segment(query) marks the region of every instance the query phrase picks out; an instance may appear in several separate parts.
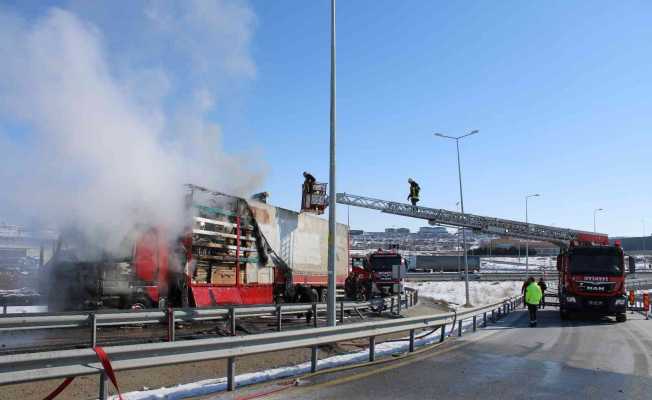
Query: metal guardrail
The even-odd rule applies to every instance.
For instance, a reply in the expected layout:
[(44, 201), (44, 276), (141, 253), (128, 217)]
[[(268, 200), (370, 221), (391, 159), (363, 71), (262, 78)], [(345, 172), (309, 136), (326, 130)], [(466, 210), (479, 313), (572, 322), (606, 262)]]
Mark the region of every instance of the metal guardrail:
[[(77, 313), (73, 312), (61, 313), (5, 314), (0, 316), (0, 332), (8, 331), (61, 328), (89, 328), (93, 346), (96, 342), (97, 327), (103, 327), (129, 325), (167, 324), (170, 336), (174, 339), (174, 323), (186, 323), (216, 320), (228, 320), (230, 324), (230, 333), (235, 336), (236, 322), (238, 318), (245, 318), (271, 315), (276, 316), (277, 331), (282, 331), (282, 319), (283, 315), (310, 313), (315, 316), (326, 312), (326, 303), (305, 303), (302, 304), (252, 305), (230, 306), (210, 308), (189, 308), (185, 309), (112, 311)], [(343, 320), (345, 312), (374, 308), (400, 314), (400, 309), (413, 306), (418, 300), (418, 292), (407, 287), (403, 295), (362, 302), (341, 302), (337, 304), (340, 320)], [(317, 318), (310, 318), (316, 328)]]
[[(475, 323), (481, 314), (486, 324), (489, 311), (494, 318), (515, 309), (522, 300), (521, 296), (505, 299), (499, 302), (458, 312), (373, 322), (363, 322), (333, 327), (317, 328), (243, 336), (202, 339), (169, 343), (156, 343), (105, 347), (104, 350), (110, 358), (113, 370), (120, 371), (221, 359), (227, 359), (227, 388), (232, 391), (235, 387), (235, 357), (300, 348), (312, 348), (311, 369), (314, 373), (318, 368), (318, 346), (350, 340), (369, 338), (369, 360), (373, 361), (375, 357), (375, 339), (380, 336), (409, 331), (409, 352), (415, 351), (415, 330), (441, 328), (440, 342), (445, 339), (446, 325), (472, 317)], [(80, 349), (0, 356), (0, 385), (32, 382), (48, 379), (73, 377), (100, 374), (100, 399), (107, 399), (107, 373), (93, 349)]]

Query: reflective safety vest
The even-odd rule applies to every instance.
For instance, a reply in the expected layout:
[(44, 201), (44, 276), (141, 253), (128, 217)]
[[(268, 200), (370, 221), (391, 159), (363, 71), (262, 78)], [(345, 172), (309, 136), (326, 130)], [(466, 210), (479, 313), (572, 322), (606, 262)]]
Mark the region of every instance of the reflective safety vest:
[(536, 282), (532, 282), (527, 286), (525, 296), (525, 302), (528, 304), (538, 305), (541, 301), (542, 297), (542, 292), (540, 286)]
[(411, 184), (410, 187), (410, 197), (413, 199), (418, 200), (419, 198), (419, 196), (420, 188), (418, 184)]

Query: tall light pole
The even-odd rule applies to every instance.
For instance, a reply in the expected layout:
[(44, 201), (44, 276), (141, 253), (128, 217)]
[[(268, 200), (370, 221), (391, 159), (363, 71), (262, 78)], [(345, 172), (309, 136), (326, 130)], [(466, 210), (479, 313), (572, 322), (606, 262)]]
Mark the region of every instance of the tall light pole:
[(335, 99), (336, 91), (336, 66), (335, 62), (336, 58), (335, 35), (335, 0), (331, 0), (331, 66), (330, 89), (330, 160), (329, 183), (329, 225), (328, 248), (328, 279), (327, 312), (327, 322), (329, 326), (336, 326), (336, 282), (335, 271), (336, 253), (335, 249), (336, 229), (336, 192), (335, 187), (336, 157), (336, 103)]
[[(461, 263), (460, 244), (460, 230), (458, 226), (457, 233), (457, 249), (458, 257), (457, 255), (458, 269), (458, 275), (461, 275)], [(456, 202), (456, 208), (459, 213), (459, 208), (460, 202)]]
[[(528, 236), (529, 235), (529, 231), (528, 210), (528, 199), (532, 197), (538, 197), (541, 195), (537, 193), (537, 194), (526, 195), (525, 200), (525, 220), (528, 232)], [(526, 238), (526, 274), (530, 273), (529, 272), (529, 238)]]
[(593, 214), (593, 223), (594, 233), (597, 233), (596, 222), (596, 218), (597, 212), (604, 211), (604, 209), (600, 208), (596, 208), (598, 209), (594, 209)]
[[(455, 140), (456, 144), (457, 151), (458, 171), (459, 185), (460, 197), (460, 202), (462, 218), (465, 221), (464, 210), (463, 195), (463, 191), (461, 173), (460, 153), (459, 148), (459, 143), (460, 139), (470, 136), (479, 132), (479, 130), (473, 130), (467, 134), (457, 137), (450, 136), (439, 133), (435, 133), (435, 136)], [(466, 227), (462, 226), (463, 249), (464, 253), (465, 279), (465, 290), (466, 302), (465, 307), (472, 307), (469, 299), (468, 265), (468, 260), (466, 248), (466, 234), (465, 236)]]

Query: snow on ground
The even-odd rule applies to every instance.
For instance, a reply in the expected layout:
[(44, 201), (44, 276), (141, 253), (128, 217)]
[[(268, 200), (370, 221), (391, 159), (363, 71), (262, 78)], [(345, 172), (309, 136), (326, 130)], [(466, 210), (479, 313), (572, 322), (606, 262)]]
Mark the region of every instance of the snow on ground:
[[(165, 388), (130, 392), (123, 395), (124, 400), (153, 400), (164, 399), (173, 400), (205, 395), (226, 390), (226, 376), (221, 378), (211, 379)], [(248, 373), (236, 376), (236, 382), (237, 386), (248, 385), (283, 378), (305, 374), (310, 372), (310, 361), (293, 366), (283, 367), (252, 373)], [(368, 349), (356, 352), (334, 356), (319, 360), (319, 370), (326, 369), (348, 364), (360, 363), (368, 360), (369, 354)], [(376, 356), (386, 356), (404, 353), (408, 350), (409, 341), (379, 343), (375, 346)], [(433, 344), (439, 340), (438, 331), (430, 335), (416, 340), (415, 345), (422, 346)], [(112, 396), (111, 400), (117, 400), (118, 396)]]
[(7, 313), (41, 313), (49, 311), (46, 305), (41, 305), (39, 306), (8, 306), (7, 309)]
[[(519, 295), (521, 291), (522, 282), (498, 282), (476, 281), (469, 281), (469, 298), (473, 306), (477, 306), (489, 304), (497, 302), (505, 298)], [(419, 296), (436, 300), (445, 301), (453, 307), (463, 305), (465, 301), (465, 286), (464, 281), (448, 281), (444, 282), (407, 282), (406, 286), (418, 290)]]
[[(525, 257), (499, 257), (481, 257), (481, 271), (506, 270), (521, 270), (526, 268), (526, 261)], [(556, 269), (556, 257), (545, 257), (533, 256), (529, 258), (529, 269), (535, 270), (546, 269)]]

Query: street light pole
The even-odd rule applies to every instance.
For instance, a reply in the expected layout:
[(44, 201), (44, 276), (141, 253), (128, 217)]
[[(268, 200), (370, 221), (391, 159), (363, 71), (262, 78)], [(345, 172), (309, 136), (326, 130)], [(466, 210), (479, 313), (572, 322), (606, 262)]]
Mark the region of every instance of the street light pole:
[(335, 60), (336, 55), (335, 38), (335, 0), (331, 0), (331, 66), (330, 89), (330, 160), (329, 183), (329, 225), (328, 248), (328, 268), (327, 313), (327, 320), (328, 326), (336, 326), (336, 281), (335, 272), (336, 252), (335, 248), (336, 230), (336, 192), (335, 188), (336, 170), (336, 124), (335, 126), (336, 118), (336, 68)]
[[(461, 172), (461, 168), (459, 144), (459, 140), (479, 132), (479, 130), (473, 130), (467, 134), (457, 137), (448, 136), (440, 133), (435, 133), (436, 136), (449, 139), (456, 141), (459, 186), (460, 196), (460, 203), (462, 218), (464, 222), (466, 219), (464, 214), (463, 191)], [(466, 227), (462, 225), (462, 233), (464, 257), (465, 275), (465, 292), (466, 300), (465, 307), (471, 307), (469, 296), (468, 267), (468, 263), (466, 239)]]
[[(533, 194), (529, 195), (526, 195), (525, 200), (525, 219), (526, 225), (528, 232), (528, 236), (530, 232), (528, 217), (528, 199), (531, 197), (538, 197), (541, 195), (539, 194)], [(526, 250), (525, 248), (526, 256), (526, 276), (529, 272), (529, 238), (526, 238)]]
[[(458, 226), (457, 231), (457, 250), (458, 256), (457, 254), (458, 272), (458, 276), (461, 275), (461, 262), (460, 243), (460, 230)], [(459, 202), (456, 203), (456, 208), (459, 213)]]
[(604, 209), (600, 208), (596, 208), (598, 209), (594, 209), (593, 214), (593, 221), (594, 233), (597, 233), (596, 224), (596, 216), (597, 212), (602, 211), (604, 211)]

